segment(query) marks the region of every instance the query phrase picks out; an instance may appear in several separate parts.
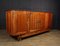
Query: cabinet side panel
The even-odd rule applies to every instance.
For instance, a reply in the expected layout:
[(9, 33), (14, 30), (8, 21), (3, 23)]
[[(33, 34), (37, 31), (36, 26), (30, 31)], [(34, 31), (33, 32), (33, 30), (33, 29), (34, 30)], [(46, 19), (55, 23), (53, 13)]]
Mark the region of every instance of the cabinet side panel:
[(49, 24), (48, 21), (49, 23), (49, 13), (45, 13), (45, 29), (47, 29)]
[(52, 28), (52, 20), (53, 14), (51, 13), (49, 13), (49, 19), (48, 24), (49, 22), (49, 27), (47, 28)]
[(9, 34), (11, 31), (11, 25), (10, 20), (11, 22), (11, 15), (10, 17), (11, 12), (9, 11), (7, 11), (6, 14), (6, 29)]

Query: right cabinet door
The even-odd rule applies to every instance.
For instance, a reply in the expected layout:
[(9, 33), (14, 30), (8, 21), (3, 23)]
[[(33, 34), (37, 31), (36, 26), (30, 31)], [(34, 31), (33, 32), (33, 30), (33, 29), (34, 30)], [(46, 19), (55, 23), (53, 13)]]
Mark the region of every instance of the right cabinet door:
[(29, 22), (29, 30), (30, 32), (41, 31), (44, 29), (45, 18), (44, 13), (36, 12), (31, 12), (30, 18), (28, 19), (30, 19)]

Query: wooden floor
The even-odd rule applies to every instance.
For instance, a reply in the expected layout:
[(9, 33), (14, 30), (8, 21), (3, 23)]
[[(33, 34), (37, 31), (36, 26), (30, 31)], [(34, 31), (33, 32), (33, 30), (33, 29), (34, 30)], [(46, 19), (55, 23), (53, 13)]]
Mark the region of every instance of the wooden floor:
[(52, 30), (49, 32), (48, 32), (38, 35), (24, 39), (20, 41), (17, 41), (9, 36), (6, 32), (6, 30), (0, 30), (0, 46), (60, 46), (60, 30)]

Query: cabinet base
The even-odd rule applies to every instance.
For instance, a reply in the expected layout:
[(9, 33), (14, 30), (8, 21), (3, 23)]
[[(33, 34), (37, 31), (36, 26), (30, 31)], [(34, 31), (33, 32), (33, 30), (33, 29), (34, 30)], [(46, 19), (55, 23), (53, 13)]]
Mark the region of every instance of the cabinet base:
[(33, 33), (35, 34), (31, 33), (31, 36), (30, 34), (26, 35), (28, 34), (24, 35), (20, 36), (21, 35), (14, 36), (10, 35), (11, 37), (18, 41), (20, 41), (24, 39), (32, 37), (38, 35), (43, 34), (51, 31), (44, 31), (46, 32), (38, 33)]

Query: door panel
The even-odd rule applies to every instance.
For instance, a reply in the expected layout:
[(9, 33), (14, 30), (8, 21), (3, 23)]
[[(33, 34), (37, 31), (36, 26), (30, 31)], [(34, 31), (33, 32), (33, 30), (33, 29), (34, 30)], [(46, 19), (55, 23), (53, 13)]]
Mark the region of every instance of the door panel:
[(38, 31), (43, 29), (44, 27), (44, 18), (45, 20), (44, 14), (40, 14), (39, 12), (32, 12), (30, 16), (30, 20), (29, 24), (30, 32)]
[(22, 11), (18, 12), (17, 16), (18, 14), (18, 32), (20, 32), (20, 34), (24, 34), (28, 32), (28, 28), (27, 23), (28, 17), (27, 19), (28, 16), (26, 15), (29, 15), (29, 11)]

